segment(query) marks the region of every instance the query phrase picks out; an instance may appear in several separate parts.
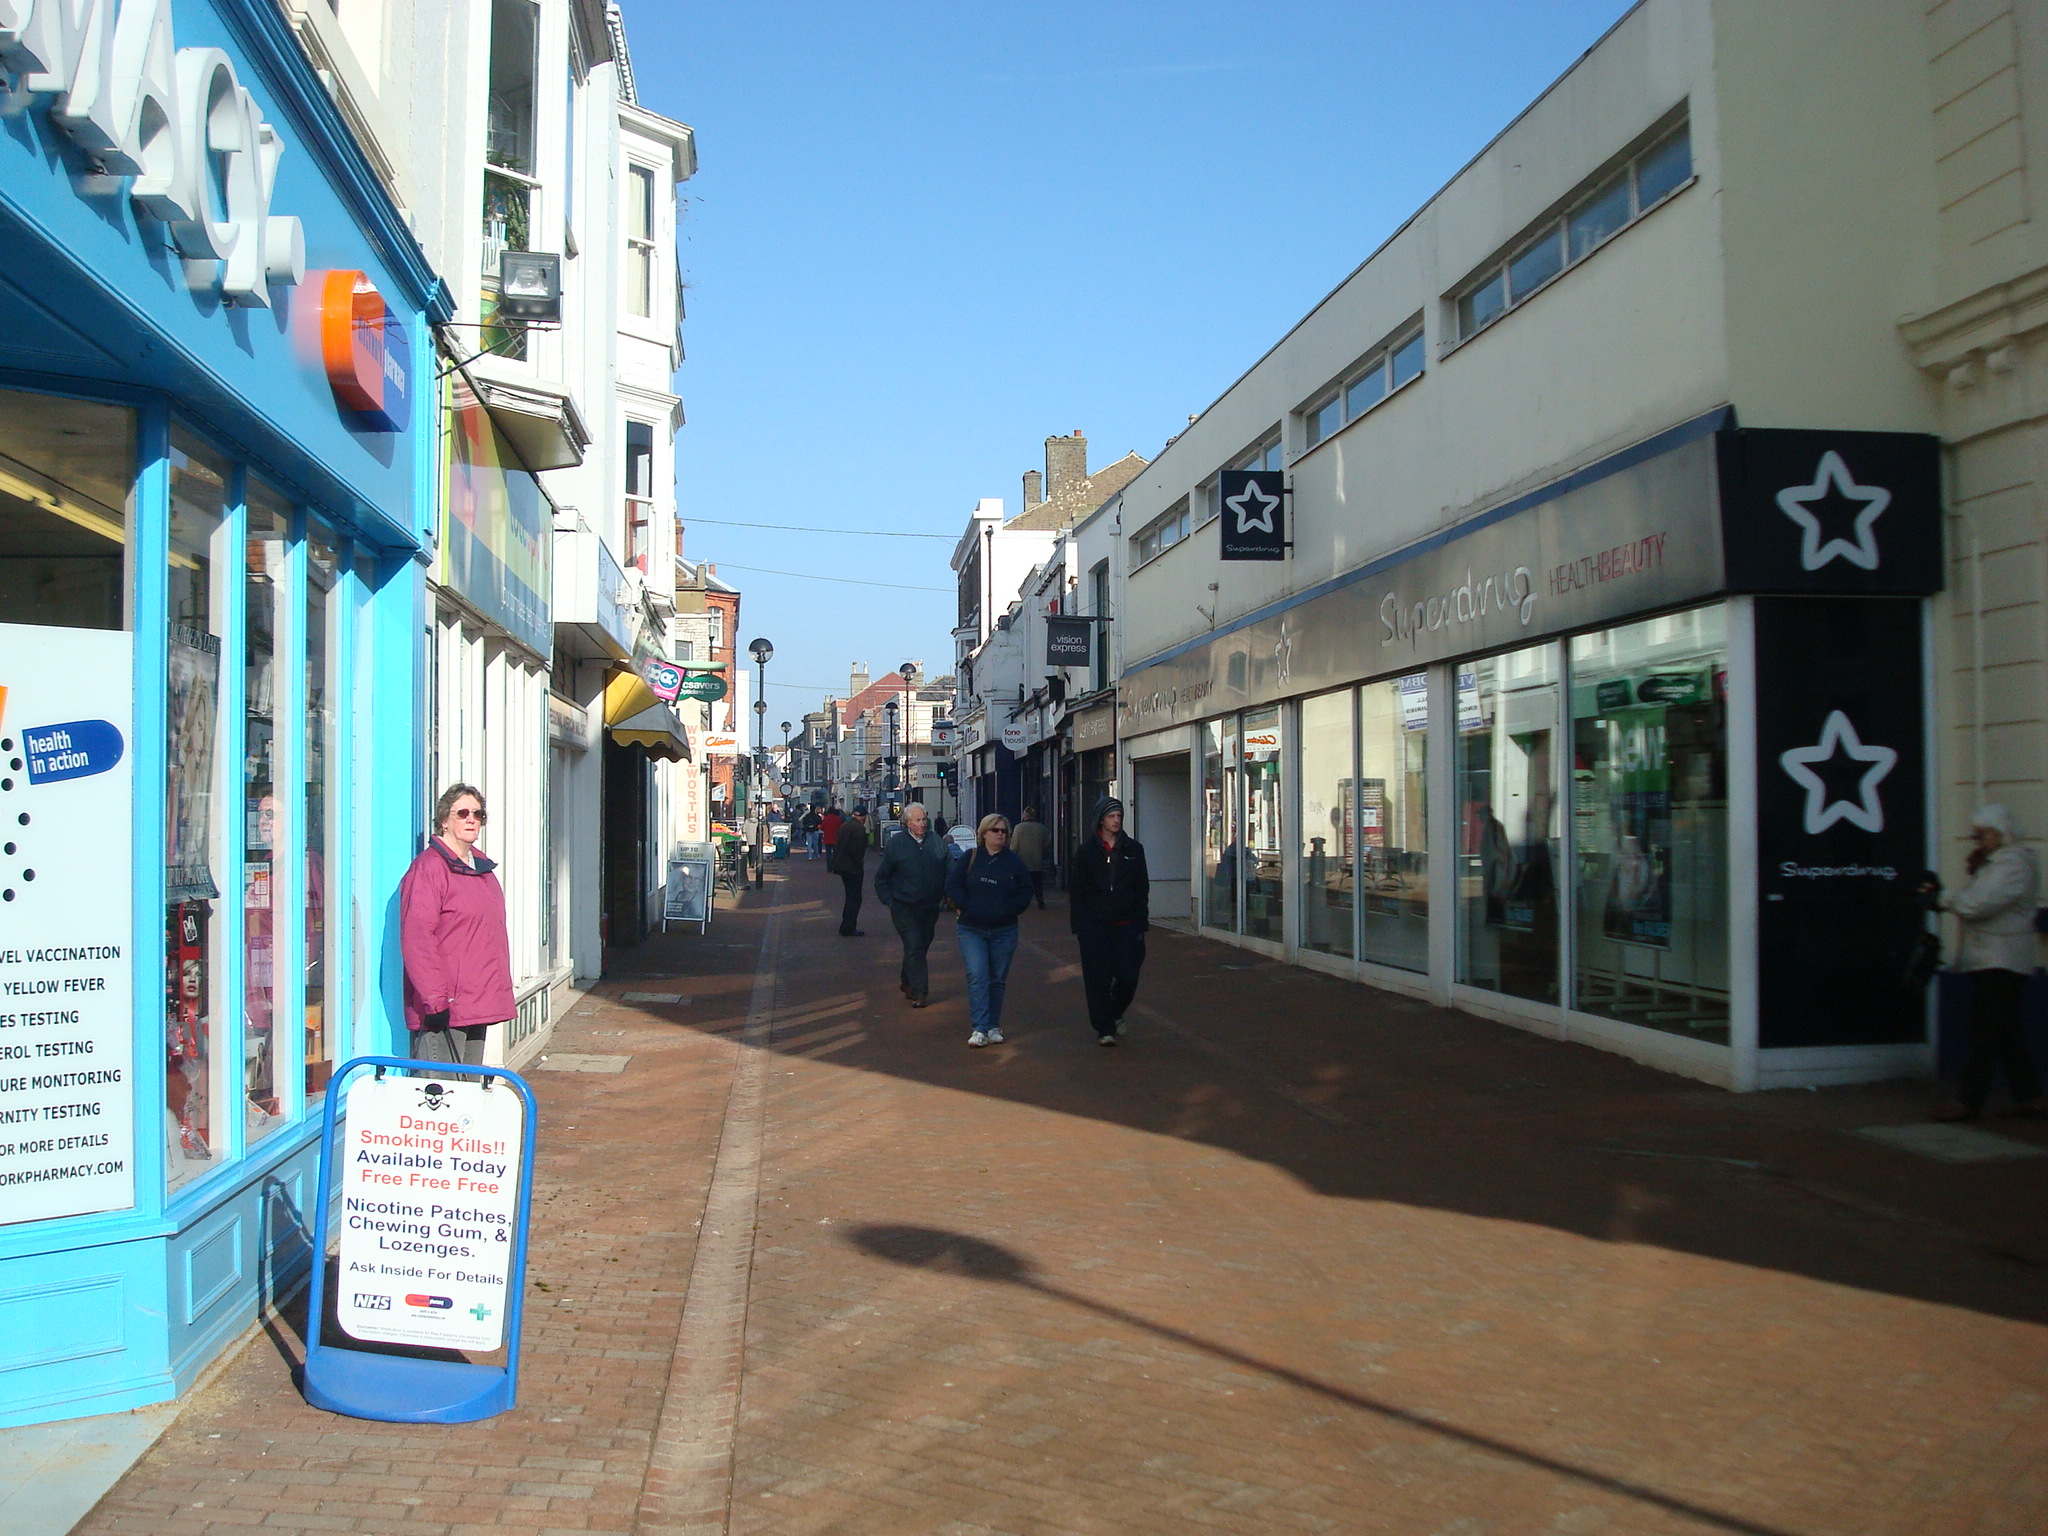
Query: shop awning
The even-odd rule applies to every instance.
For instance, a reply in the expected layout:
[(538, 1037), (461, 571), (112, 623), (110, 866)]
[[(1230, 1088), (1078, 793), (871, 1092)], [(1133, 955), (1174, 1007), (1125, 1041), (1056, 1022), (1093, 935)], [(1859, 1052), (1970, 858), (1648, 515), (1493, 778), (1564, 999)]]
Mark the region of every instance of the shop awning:
[(641, 745), (654, 759), (671, 761), (688, 761), (693, 758), (686, 731), (670, 707), (658, 698), (641, 678), (628, 672), (614, 672), (605, 692), (605, 722), (613, 739), (624, 745)]

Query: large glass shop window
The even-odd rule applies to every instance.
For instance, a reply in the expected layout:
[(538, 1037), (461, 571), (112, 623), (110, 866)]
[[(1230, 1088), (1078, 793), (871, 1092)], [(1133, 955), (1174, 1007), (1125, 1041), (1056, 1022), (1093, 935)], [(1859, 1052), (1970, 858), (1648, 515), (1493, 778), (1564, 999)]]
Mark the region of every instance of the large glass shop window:
[(332, 1071), (337, 999), (333, 994), (339, 976), (338, 931), (329, 900), (336, 806), (335, 711), (344, 608), (337, 590), (340, 570), (336, 536), (317, 520), (308, 518), (305, 545), (306, 575), (303, 775), (305, 943), (304, 954), (304, 1086), (309, 1102), (323, 1093)]
[(1729, 1041), (1725, 608), (1716, 605), (1578, 637), (1571, 642), (1572, 778), (1576, 944), (1575, 1006), (1580, 1010), (1723, 1044)]
[(1353, 872), (1358, 810), (1355, 792), (1353, 726), (1354, 696), (1349, 690), (1305, 699), (1300, 706), (1301, 946), (1306, 950), (1347, 957), (1353, 953), (1354, 907)]
[(1235, 716), (1207, 722), (1204, 727), (1203, 794), (1203, 883), (1202, 922), (1208, 926), (1235, 932), (1237, 925), (1241, 859), (1239, 852), (1237, 822), (1238, 731)]
[(125, 566), (135, 455), (135, 414), (126, 408), (0, 389), (0, 622), (92, 629), (119, 629), (125, 627)]
[(1284, 890), (1282, 852), (1281, 724), (1278, 707), (1246, 712), (1242, 718), (1244, 811), (1244, 934), (1280, 943), (1284, 936)]
[(229, 1063), (216, 1047), (215, 1031), (224, 1023), (224, 819), (229, 804), (226, 779), (232, 743), (222, 741), (222, 645), (232, 601), (226, 508), (227, 462), (180, 430), (171, 438), (166, 717), (167, 761), (165, 856), (167, 1186), (174, 1189), (215, 1165), (227, 1149), (229, 1117), (234, 1113)]
[(281, 888), (286, 872), (279, 859), (293, 846), (287, 823), (290, 795), (276, 727), (287, 680), (279, 665), (291, 655), (290, 591), (286, 564), (290, 526), (290, 504), (252, 475), (248, 478), (245, 577), (243, 804), (245, 843), (242, 883), (244, 914), (244, 1065), (246, 1138), (250, 1145), (281, 1124), (287, 1111), (281, 1054), (289, 1045), (274, 1029), (280, 1010), (290, 1005), (284, 965)]
[(1457, 980), (1468, 985), (1553, 1004), (1560, 1000), (1558, 881), (1561, 823), (1557, 798), (1558, 649), (1544, 645), (1462, 663), (1457, 670), (1457, 791), (1459, 799), (1459, 906)]
[(1364, 686), (1360, 693), (1360, 768), (1356, 791), (1358, 836), (1360, 844), (1359, 901), (1361, 912), (1360, 958), (1406, 971), (1428, 971), (1428, 864), (1426, 818), (1428, 711), (1427, 674), (1417, 673)]

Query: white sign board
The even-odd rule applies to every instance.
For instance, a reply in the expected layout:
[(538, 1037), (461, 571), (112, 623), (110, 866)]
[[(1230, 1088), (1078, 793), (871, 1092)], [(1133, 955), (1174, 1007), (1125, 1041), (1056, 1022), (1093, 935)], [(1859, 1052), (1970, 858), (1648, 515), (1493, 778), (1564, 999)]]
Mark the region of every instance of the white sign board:
[(502, 1345), (522, 1172), (522, 1103), (514, 1089), (462, 1077), (381, 1076), (365, 1071), (350, 1081), (336, 1155), (342, 1164), (337, 1314), (342, 1327), (356, 1339), (488, 1351)]
[(1014, 754), (1019, 754), (1025, 751), (1030, 743), (1030, 732), (1027, 726), (1020, 722), (1005, 723), (1001, 728), (1000, 738), (1002, 745)]
[(0, 1224), (130, 1208), (134, 1203), (132, 785), (132, 639), (124, 632), (0, 624)]
[(707, 756), (733, 756), (739, 754), (742, 750), (738, 734), (727, 732), (710, 732), (699, 736), (699, 744)]

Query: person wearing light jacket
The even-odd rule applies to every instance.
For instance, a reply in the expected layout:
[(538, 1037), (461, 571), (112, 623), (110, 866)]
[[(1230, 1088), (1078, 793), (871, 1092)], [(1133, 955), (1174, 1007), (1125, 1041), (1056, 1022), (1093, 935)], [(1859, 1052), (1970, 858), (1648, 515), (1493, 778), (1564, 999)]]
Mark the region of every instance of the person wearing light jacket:
[(1970, 879), (1951, 895), (1942, 896), (1935, 881), (1924, 882), (1921, 892), (1960, 920), (1961, 936), (1954, 969), (1968, 975), (1970, 986), (1970, 1048), (1959, 1087), (1960, 1103), (1934, 1114), (1943, 1121), (1974, 1121), (1982, 1116), (1997, 1067), (2002, 1063), (2014, 1102), (2011, 1115), (2032, 1118), (2043, 1114), (2039, 1078), (2025, 1039), (2021, 1011), (2026, 986), (2039, 960), (2033, 919), (2040, 902), (2040, 878), (2032, 851), (2018, 846), (2019, 831), (2009, 811), (1999, 804), (1982, 807), (1973, 818), (1971, 836), (1975, 846), (1965, 865)]
[(972, 1030), (967, 1045), (975, 1048), (1005, 1042), (1000, 1025), (1007, 975), (1019, 941), (1018, 919), (1034, 898), (1031, 877), (1022, 860), (1007, 846), (1012, 828), (1006, 817), (991, 813), (978, 822), (976, 848), (950, 864), (946, 894), (959, 913), (956, 932), (967, 976)]
[(492, 862), (476, 846), (487, 818), (482, 793), (468, 784), (455, 784), (443, 792), (436, 805), (436, 832), (403, 877), (400, 888), (401, 947), (404, 965), (404, 1005), (413, 1058), (482, 1064), (487, 1028), (515, 1016), (505, 896)]

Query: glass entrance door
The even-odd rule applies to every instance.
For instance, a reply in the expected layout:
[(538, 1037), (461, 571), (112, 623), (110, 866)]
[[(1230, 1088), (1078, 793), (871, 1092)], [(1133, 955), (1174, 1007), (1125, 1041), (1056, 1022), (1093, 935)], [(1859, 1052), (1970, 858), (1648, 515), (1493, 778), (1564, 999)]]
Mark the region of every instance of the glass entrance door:
[(1463, 984), (1547, 1003), (1560, 1001), (1558, 873), (1561, 829), (1557, 789), (1558, 647), (1542, 645), (1463, 663), (1457, 674), (1457, 790), (1459, 806), (1458, 935), (1457, 979)]

